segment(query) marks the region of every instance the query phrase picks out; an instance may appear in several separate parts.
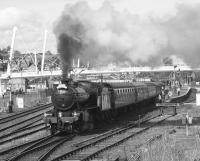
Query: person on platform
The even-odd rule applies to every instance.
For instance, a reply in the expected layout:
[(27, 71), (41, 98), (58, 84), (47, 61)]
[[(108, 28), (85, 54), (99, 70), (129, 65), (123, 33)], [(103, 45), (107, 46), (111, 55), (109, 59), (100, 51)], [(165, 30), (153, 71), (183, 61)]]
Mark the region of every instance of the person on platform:
[(179, 88), (178, 86), (177, 91), (178, 97), (180, 94), (180, 86)]
[(161, 99), (162, 101), (161, 100), (162, 103), (165, 102), (165, 91), (164, 87), (162, 87), (161, 94)]
[(162, 103), (162, 98), (160, 94), (158, 96), (158, 103)]

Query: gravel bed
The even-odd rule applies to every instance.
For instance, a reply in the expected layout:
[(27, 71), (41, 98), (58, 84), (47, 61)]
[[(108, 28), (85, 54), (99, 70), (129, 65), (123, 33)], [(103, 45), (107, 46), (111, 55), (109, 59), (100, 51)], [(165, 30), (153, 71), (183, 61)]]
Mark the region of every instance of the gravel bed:
[(27, 115), (16, 119), (8, 122), (4, 123), (1, 124), (1, 128), (0, 129), (1, 129), (8, 126), (15, 124), (19, 122), (24, 121), (29, 118), (36, 116), (36, 115), (41, 114), (49, 110), (50, 109), (47, 109), (43, 110), (29, 114), (27, 114)]
[[(36, 130), (42, 128), (40, 127), (45, 127), (45, 125), (41, 125), (43, 126), (36, 127), (33, 129), (26, 129), (28, 130), (25, 129), (22, 131), (15, 133), (15, 134), (8, 137), (4, 138), (0, 140), (1, 142), (9, 139), (13, 139), (12, 138), (20, 136), (24, 134), (28, 134), (28, 133)], [(41, 120), (40, 122), (42, 122)], [(31, 135), (33, 135), (32, 133)]]
[[(196, 161), (200, 159), (200, 128), (199, 124), (200, 116), (200, 108), (193, 104), (185, 105), (177, 110), (178, 114), (174, 117), (168, 119), (147, 131), (136, 137), (127, 141), (127, 142), (111, 150), (101, 154), (98, 158), (102, 158), (110, 160), (114, 158), (126, 158), (130, 160), (138, 159), (142, 161), (153, 161), (151, 160), (158, 161), (177, 160), (184, 161)], [(186, 126), (182, 124), (183, 115), (188, 114), (193, 117), (193, 124), (189, 128), (189, 132), (187, 137), (186, 133)], [(146, 143), (149, 139), (157, 135), (161, 135), (161, 138), (156, 140), (152, 143), (150, 145)], [(138, 149), (137, 146), (142, 144)]]
[[(0, 151), (4, 150), (10, 147), (20, 145), (25, 143), (29, 141), (39, 139), (47, 136), (51, 134), (48, 131), (44, 130), (42, 131), (40, 131), (32, 135), (22, 138), (18, 139), (8, 143), (9, 144), (1, 145)], [(18, 149), (14, 151), (13, 150), (11, 154), (7, 154), (0, 156), (0, 160), (1, 158), (2, 160), (7, 158), (8, 157), (17, 153), (21, 151), (21, 149)]]

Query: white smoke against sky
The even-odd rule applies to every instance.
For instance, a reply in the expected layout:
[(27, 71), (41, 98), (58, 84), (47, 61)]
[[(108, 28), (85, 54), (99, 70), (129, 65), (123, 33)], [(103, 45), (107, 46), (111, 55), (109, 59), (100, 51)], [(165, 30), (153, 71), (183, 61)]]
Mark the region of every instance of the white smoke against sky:
[[(23, 53), (30, 52), (42, 52), (43, 36), (45, 27), (44, 22), (44, 18), (40, 14), (33, 11), (18, 8), (14, 7), (10, 7), (0, 10), (0, 38), (1, 36), (0, 44), (0, 48), (4, 48), (11, 44), (11, 40), (13, 32), (13, 27), (16, 26), (17, 28), (14, 49), (19, 51)], [(52, 45), (51, 44), (49, 48), (50, 40), (52, 40), (52, 35), (55, 37), (52, 33), (48, 35), (47, 50), (51, 50)], [(55, 43), (53, 43), (54, 48), (56, 47)], [(49, 31), (51, 31), (50, 28)]]
[[(174, 3), (170, 0), (167, 6), (165, 3), (161, 6), (162, 2), (156, 1), (159, 5), (154, 4), (153, 1), (149, 1), (149, 2), (142, 0), (143, 3), (139, 3), (134, 7), (130, 0), (120, 1), (117, 2), (112, 0), (109, 1), (104, 1), (100, 7), (95, 9), (91, 7), (90, 3), (84, 2), (78, 2), (74, 4), (66, 5), (60, 18), (55, 23), (54, 32), (57, 38), (58, 45), (58, 49), (63, 59), (68, 63), (73, 58), (80, 57), (85, 62), (89, 61), (95, 64), (104, 64), (112, 62), (112, 63), (121, 64), (124, 62), (132, 64), (143, 63), (155, 65), (161, 62), (162, 58), (174, 55), (185, 62), (191, 65), (197, 65), (200, 63), (198, 59), (200, 50), (200, 39), (198, 35), (200, 35), (200, 3), (191, 4), (186, 1), (182, 3)], [(73, 46), (69, 43), (73, 39)], [(142, 8), (142, 4), (144, 8), (143, 10), (137, 8)], [(158, 8), (154, 11), (152, 8)], [(130, 7), (133, 7), (132, 11)]]

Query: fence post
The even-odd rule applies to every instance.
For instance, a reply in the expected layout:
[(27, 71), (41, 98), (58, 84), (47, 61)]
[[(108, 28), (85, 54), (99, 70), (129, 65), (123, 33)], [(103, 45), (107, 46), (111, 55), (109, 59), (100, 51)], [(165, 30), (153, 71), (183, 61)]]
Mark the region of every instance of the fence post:
[(139, 114), (138, 126), (140, 129), (140, 121), (141, 117), (140, 119), (141, 116)]
[(187, 112), (186, 117), (186, 136), (190, 135), (189, 134), (188, 121), (189, 116)]
[(173, 111), (173, 115), (174, 117), (177, 113), (176, 110), (176, 106), (174, 106)]
[(163, 116), (163, 106), (160, 106), (160, 115)]

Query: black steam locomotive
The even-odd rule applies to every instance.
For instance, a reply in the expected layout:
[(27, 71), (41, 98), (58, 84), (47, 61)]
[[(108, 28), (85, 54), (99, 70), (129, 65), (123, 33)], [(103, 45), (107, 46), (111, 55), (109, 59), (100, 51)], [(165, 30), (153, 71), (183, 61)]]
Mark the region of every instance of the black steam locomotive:
[(58, 85), (54, 91), (52, 97), (52, 101), (54, 108), (50, 114), (45, 114), (45, 122), (51, 126), (51, 133), (53, 134), (58, 131), (64, 131), (69, 132), (90, 130), (94, 128), (94, 122), (100, 120), (109, 119), (112, 117), (116, 116), (116, 113), (126, 108), (134, 108), (131, 105), (147, 100), (153, 99), (158, 96), (161, 92), (161, 83), (150, 82), (146, 83), (132, 82), (103, 83), (99, 83), (87, 81), (68, 81)]

